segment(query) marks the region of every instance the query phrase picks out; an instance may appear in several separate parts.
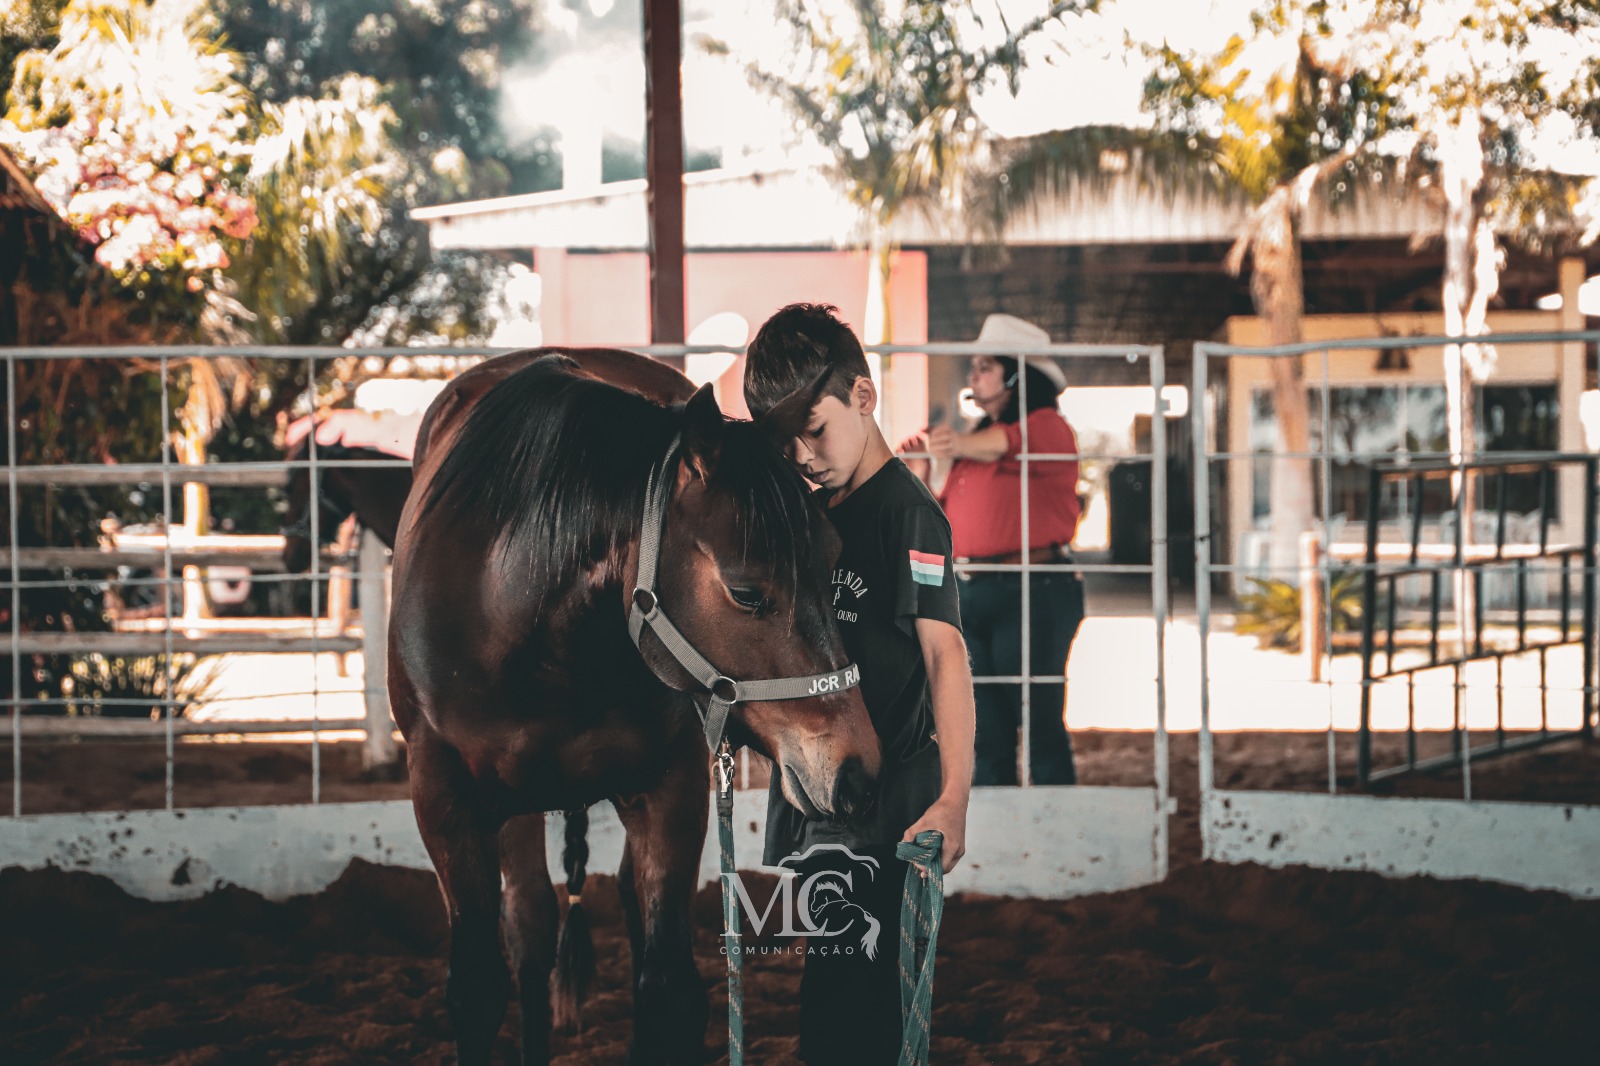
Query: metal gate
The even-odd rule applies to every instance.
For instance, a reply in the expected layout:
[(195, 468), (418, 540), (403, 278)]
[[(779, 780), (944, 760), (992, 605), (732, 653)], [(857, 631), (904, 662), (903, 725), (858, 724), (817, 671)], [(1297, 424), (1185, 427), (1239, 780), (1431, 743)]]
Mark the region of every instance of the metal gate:
[[(13, 781), (11, 818), (0, 819), (0, 865), (56, 865), (106, 874), (134, 893), (152, 898), (191, 898), (221, 884), (237, 884), (276, 898), (317, 889), (332, 881), (351, 858), (426, 866), (407, 803), (322, 803), (319, 753), (322, 733), (366, 722), (324, 718), (312, 683), (312, 719), (296, 723), (257, 722), (250, 732), (290, 729), (311, 734), (313, 807), (185, 809), (172, 772), (180, 736), (199, 729), (175, 713), (181, 700), (161, 699), (159, 720), (129, 724), (166, 745), (166, 810), (33, 815), (22, 808), (22, 749), (44, 719), (23, 712), (38, 702), (14, 696), (8, 702)], [(976, 789), (969, 818), (969, 856), (950, 881), (950, 890), (1055, 897), (1119, 889), (1163, 879), (1168, 863), (1169, 788), (1165, 656), (1168, 603), (1166, 436), (1153, 433), (1150, 461), (1150, 563), (974, 564), (969, 570), (1123, 572), (1149, 576), (1151, 595), (1155, 721), (1151, 759), (1152, 787), (1028, 787)], [(279, 461), (181, 466), (167, 446), (157, 465), (18, 466), (14, 378), (19, 360), (116, 357), (132, 354), (96, 349), (6, 349), (9, 447), (6, 477), (11, 520), (8, 556), (11, 621), (7, 650), (17, 679), (26, 654), (93, 649), (173, 656), (188, 652), (239, 650), (325, 651), (355, 646), (316, 629), (302, 636), (188, 636), (168, 605), (162, 627), (150, 633), (80, 634), (23, 633), (18, 626), (20, 597), (33, 583), (22, 581), (23, 569), (104, 567), (125, 561), (113, 551), (18, 549), (17, 511), (21, 489), (53, 483), (143, 483), (160, 490), (163, 514), (173, 514), (176, 489), (189, 482), (252, 486), (279, 483), (294, 464)], [(1163, 411), (1164, 364), (1159, 347), (1054, 345), (1023, 352), (963, 344), (871, 348), (908, 366), (986, 354), (1071, 360), (1107, 356), (1147, 362), (1154, 412)], [(176, 360), (227, 356), (305, 360), (313, 382), (318, 361), (364, 355), (455, 358), (495, 354), (482, 348), (398, 349), (171, 348), (138, 350), (165, 380)], [(621, 853), (621, 828), (603, 804), (592, 824), (593, 870), (613, 868)], [(1026, 638), (1020, 675), (980, 678), (983, 682), (1023, 685), (1023, 774), (1027, 774), (1028, 688), (1024, 684), (1071, 680), (1030, 660)], [(764, 805), (752, 794), (741, 804), (739, 854), (747, 860), (760, 854)], [(166, 538), (159, 551), (164, 585), (179, 583), (178, 568), (212, 561), (210, 554)], [(739, 354), (715, 346), (632, 346), (653, 355)], [(352, 577), (380, 580), (381, 556), (373, 552)], [(1078, 458), (1029, 452), (1025, 428), (1020, 464)], [(305, 465), (313, 476), (340, 461), (319, 458), (314, 442)], [(384, 717), (370, 728), (388, 733), (385, 696), (369, 683)], [(708, 881), (715, 877), (715, 846), (706, 849), (703, 870)], [(329, 575), (313, 571), (313, 589), (324, 589)], [(162, 426), (173, 425), (163, 388)], [(549, 834), (553, 862), (561, 834)], [(1021, 508), (1030, 506), (1024, 477)]]
[[(1600, 895), (1600, 807), (1571, 803), (1472, 800), (1473, 728), (1495, 734), (1494, 752), (1548, 741), (1556, 732), (1593, 739), (1594, 682), (1594, 456), (1508, 450), (1464, 467), (1436, 449), (1416, 448), (1407, 414), (1399, 448), (1360, 448), (1357, 433), (1336, 441), (1334, 408), (1373, 397), (1336, 396), (1334, 365), (1351, 390), (1381, 388), (1349, 366), (1378, 354), (1377, 368), (1409, 362), (1396, 356), (1459, 344), (1534, 345), (1555, 353), (1563, 417), (1574, 417), (1586, 354), (1600, 333), (1505, 333), (1476, 339), (1424, 336), (1329, 340), (1275, 348), (1198, 343), (1194, 367), (1195, 519), (1201, 698), (1199, 782), (1204, 856), (1211, 860), (1491, 879), (1585, 896)], [(1234, 495), (1258, 485), (1257, 469), (1277, 458), (1310, 461), (1320, 482), (1313, 549), (1294, 569), (1302, 577), (1301, 602), (1342, 574), (1358, 577), (1364, 606), (1358, 673), (1319, 649), (1321, 677), (1293, 690), (1298, 701), (1326, 701), (1326, 785), (1315, 792), (1218, 788), (1213, 718), (1222, 701), (1211, 661), (1226, 634), (1213, 629), (1213, 593), (1221, 578), (1241, 582), (1262, 571), (1250, 542), (1258, 531), (1237, 528), (1252, 512)], [(1309, 454), (1283, 453), (1264, 432), (1251, 447), (1250, 419), (1263, 405), (1240, 387), (1271, 360), (1304, 359), (1316, 430)], [(1409, 745), (1399, 770), (1459, 770), (1463, 799), (1407, 798), (1359, 793), (1379, 786), (1372, 739), (1384, 730)], [(1533, 741), (1507, 738), (1507, 707), (1522, 713), (1527, 699), (1542, 708)], [(1521, 476), (1529, 503), (1518, 537), (1509, 537), (1508, 477)], [(1365, 484), (1367, 509), (1359, 515), (1335, 513), (1334, 483), (1354, 502)], [(1547, 604), (1531, 639), (1529, 598), (1537, 580)], [(1334, 635), (1334, 594), (1327, 594), (1318, 620), (1326, 640)], [(1450, 747), (1440, 759), (1417, 753), (1418, 736)], [(1212, 389), (1212, 361), (1226, 364), (1229, 389)], [(1475, 491), (1490, 510), (1467, 508)], [(1444, 592), (1456, 590), (1444, 624)], [(1552, 726), (1550, 706), (1558, 705), (1562, 723)], [(1444, 486), (1446, 506), (1429, 508)], [(1419, 731), (1419, 714), (1433, 725)]]

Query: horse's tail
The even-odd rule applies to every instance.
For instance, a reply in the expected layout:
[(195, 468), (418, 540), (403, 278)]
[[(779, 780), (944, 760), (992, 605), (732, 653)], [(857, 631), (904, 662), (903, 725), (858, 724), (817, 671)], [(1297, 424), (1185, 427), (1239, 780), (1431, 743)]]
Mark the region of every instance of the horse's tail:
[(558, 937), (555, 969), (552, 985), (553, 1023), (562, 1031), (573, 1032), (579, 1028), (581, 1007), (591, 988), (597, 970), (590, 921), (581, 901), (589, 855), (587, 839), (588, 815), (586, 807), (566, 812), (563, 857), (569, 906)]

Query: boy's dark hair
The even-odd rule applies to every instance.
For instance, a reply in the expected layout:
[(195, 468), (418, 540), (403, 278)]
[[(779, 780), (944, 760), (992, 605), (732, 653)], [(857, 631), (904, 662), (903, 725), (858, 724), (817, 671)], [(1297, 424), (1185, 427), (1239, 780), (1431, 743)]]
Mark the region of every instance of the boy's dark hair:
[(759, 418), (793, 392), (812, 383), (825, 367), (833, 370), (822, 395), (830, 395), (848, 404), (857, 378), (871, 376), (859, 339), (838, 316), (838, 308), (825, 304), (795, 303), (778, 310), (763, 324), (748, 347), (744, 378), (744, 395), (751, 414)]

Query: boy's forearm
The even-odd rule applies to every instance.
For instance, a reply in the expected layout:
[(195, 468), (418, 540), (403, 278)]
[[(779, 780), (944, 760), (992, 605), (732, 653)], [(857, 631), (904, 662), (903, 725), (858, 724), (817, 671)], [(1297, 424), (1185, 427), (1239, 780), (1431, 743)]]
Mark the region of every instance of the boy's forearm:
[(929, 679), (935, 728), (938, 736), (943, 780), (942, 797), (960, 800), (964, 805), (970, 795), (974, 764), (975, 712), (972, 680), (964, 644), (957, 636), (955, 648), (942, 648), (929, 658)]

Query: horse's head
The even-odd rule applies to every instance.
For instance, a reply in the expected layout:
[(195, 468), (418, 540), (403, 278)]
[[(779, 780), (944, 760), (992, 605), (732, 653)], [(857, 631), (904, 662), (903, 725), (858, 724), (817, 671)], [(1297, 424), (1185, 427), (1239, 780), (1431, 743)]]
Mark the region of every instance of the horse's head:
[[(305, 466), (290, 469), (285, 489), (288, 503), (286, 514), (288, 521), (281, 531), (285, 539), (282, 557), (286, 570), (291, 573), (302, 573), (310, 570), (312, 558), (313, 497), (311, 471)], [(317, 471), (318, 490), (315, 498), (318, 547), (332, 543), (342, 522), (354, 509), (335, 470), (324, 468)], [(318, 445), (318, 460), (346, 458), (350, 451), (338, 444)], [(296, 444), (287, 457), (292, 462), (304, 461), (309, 456), (308, 436)]]
[[(664, 519), (657, 579), (661, 603), (690, 642), (722, 673), (736, 681), (799, 678), (841, 670), (849, 661), (834, 621), (829, 592), (839, 541), (798, 474), (759, 424), (725, 420), (706, 386), (684, 406), (676, 484)], [(861, 813), (872, 801), (881, 760), (877, 738), (857, 686), (798, 698), (736, 704), (729, 724), (736, 740), (751, 740), (771, 756), (788, 800), (810, 817), (846, 818)], [(648, 637), (640, 644), (655, 673), (683, 690), (699, 687), (656, 640)]]

